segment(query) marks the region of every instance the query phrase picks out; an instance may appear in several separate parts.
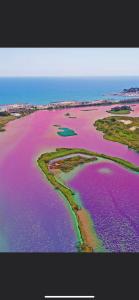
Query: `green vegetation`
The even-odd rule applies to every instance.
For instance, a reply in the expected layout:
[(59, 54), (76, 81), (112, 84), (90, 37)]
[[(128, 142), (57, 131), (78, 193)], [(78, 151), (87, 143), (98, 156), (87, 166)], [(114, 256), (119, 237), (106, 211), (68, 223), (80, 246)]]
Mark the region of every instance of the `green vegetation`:
[[(74, 192), (62, 182), (51, 172), (50, 165), (52, 160), (70, 154), (78, 153), (80, 151), (77, 149), (73, 149), (59, 148), (61, 149), (56, 149), (56, 151), (55, 152), (47, 153), (41, 155), (38, 160), (38, 164), (41, 169), (44, 173), (49, 182), (52, 184), (55, 189), (61, 193), (68, 202), (75, 216), (78, 229), (78, 230), (80, 234), (80, 251), (87, 252), (93, 252), (96, 248), (99, 249), (101, 248), (101, 244), (93, 230), (93, 226), (90, 225), (91, 223), (90, 217), (87, 211), (78, 204), (76, 200), (76, 196)], [(78, 165), (79, 163), (79, 155), (77, 155), (76, 160), (74, 157), (74, 164), (76, 165), (78, 160)], [(96, 158), (91, 157), (91, 161), (92, 161)], [(82, 161), (80, 156), (80, 162)], [(88, 158), (86, 158), (86, 161), (88, 161)]]
[(45, 164), (48, 165), (51, 160), (62, 157), (73, 154), (83, 154), (98, 157), (110, 160), (120, 164), (127, 168), (128, 168), (133, 171), (138, 172), (139, 172), (139, 167), (130, 162), (120, 158), (116, 157), (110, 156), (103, 154), (91, 151), (86, 149), (76, 148), (57, 148), (55, 152), (48, 152), (43, 154), (39, 157), (38, 162), (39, 164), (42, 160), (44, 162), (45, 160)]
[(55, 161), (50, 164), (50, 168), (51, 170), (55, 169), (59, 169), (61, 171), (66, 173), (71, 171), (76, 167), (79, 165), (86, 163), (91, 162), (97, 159), (94, 157), (90, 157), (92, 158), (85, 157), (78, 155), (76, 156), (71, 157), (64, 159), (60, 159), (59, 161)]
[(135, 149), (133, 150), (139, 151), (139, 117), (135, 117), (117, 116), (113, 116), (98, 120), (95, 123), (96, 128), (104, 133), (104, 138), (112, 141), (121, 143), (126, 145), (130, 148)]
[(3, 131), (5, 131), (5, 128), (4, 127), (9, 121), (14, 120), (17, 118), (15, 117), (10, 115), (6, 115), (4, 116), (0, 116), (0, 132)]
[(48, 163), (47, 162), (45, 158), (46, 157), (42, 155), (38, 160), (38, 163), (40, 167), (45, 174), (47, 178), (55, 188), (56, 189), (60, 191), (67, 199), (69, 202), (72, 208), (73, 207), (75, 209), (79, 208), (78, 207), (75, 203), (72, 196), (75, 194), (67, 187), (63, 185), (65, 184), (60, 183), (55, 177), (52, 172), (49, 171)]
[(107, 111), (112, 114), (117, 114), (115, 115), (119, 114), (117, 115), (126, 114), (130, 114), (130, 110), (126, 109), (125, 110), (113, 111), (115, 110)]
[[(80, 250), (84, 252), (93, 252), (96, 247), (100, 247), (100, 243), (93, 232), (91, 227), (88, 213), (77, 203), (74, 191), (73, 191), (57, 178), (51, 170), (51, 161), (58, 158), (62, 158), (60, 166), (61, 169), (67, 172), (72, 168), (78, 164), (83, 162), (80, 154), (88, 155), (91, 157), (86, 159), (86, 163), (89, 158), (89, 161), (95, 160), (97, 156), (99, 157), (113, 161), (123, 166), (136, 172), (139, 172), (139, 167), (125, 160), (119, 158), (106, 155), (90, 151), (85, 149), (71, 148), (59, 148), (55, 151), (42, 154), (38, 159), (38, 164), (41, 169), (45, 175), (48, 181), (52, 184), (55, 189), (61, 193), (68, 202), (75, 216), (80, 234), (81, 238), (80, 245)], [(66, 155), (77, 154), (72, 161), (70, 156), (70, 158), (66, 158)], [(70, 164), (67, 162), (70, 161)], [(66, 163), (63, 162), (66, 161)]]
[(0, 118), (2, 115), (2, 117), (11, 115), (6, 111), (0, 111)]
[(67, 128), (59, 127), (59, 132), (58, 130), (57, 134), (64, 137), (77, 135), (77, 134), (74, 130)]
[[(10, 121), (12, 121), (18, 118), (20, 118), (28, 115), (36, 111), (38, 109), (34, 108), (33, 109), (27, 108), (28, 109), (24, 108), (22, 109), (20, 109), (15, 112), (14, 113), (12, 112), (2, 111), (0, 113), (0, 131), (5, 131), (5, 128), (4, 128), (6, 124)], [(20, 114), (18, 115), (20, 116), (16, 116), (16, 113)], [(13, 113), (13, 115), (11, 114)], [(15, 116), (14, 114), (15, 113)]]
[(114, 114), (120, 114), (118, 115), (125, 114), (129, 114), (132, 110), (130, 106), (128, 105), (121, 105), (123, 106), (118, 106), (112, 107), (110, 111), (107, 112)]

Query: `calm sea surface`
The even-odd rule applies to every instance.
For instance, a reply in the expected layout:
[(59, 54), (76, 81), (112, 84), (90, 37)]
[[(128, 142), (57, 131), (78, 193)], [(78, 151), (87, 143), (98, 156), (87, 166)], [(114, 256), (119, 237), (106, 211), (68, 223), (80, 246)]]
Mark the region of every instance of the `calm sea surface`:
[(53, 78), (45, 77), (33, 78), (0, 78), (0, 104), (22, 103), (39, 104), (46, 104), (50, 102), (60, 101), (67, 100), (74, 100), (78, 101), (83, 100), (110, 99), (117, 99), (118, 97), (112, 96), (108, 94), (115, 92), (119, 92), (125, 88), (135, 87), (139, 87), (139, 77), (93, 77), (85, 78), (81, 77), (59, 78)]

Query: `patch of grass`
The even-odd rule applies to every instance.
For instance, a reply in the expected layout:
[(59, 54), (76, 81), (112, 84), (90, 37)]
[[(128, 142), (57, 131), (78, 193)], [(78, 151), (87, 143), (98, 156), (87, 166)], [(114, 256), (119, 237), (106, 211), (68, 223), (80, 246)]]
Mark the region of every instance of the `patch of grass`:
[[(86, 252), (93, 252), (94, 250), (91, 243), (88, 242), (88, 236), (92, 235), (92, 230), (90, 226), (88, 228), (86, 232), (86, 225), (87, 219), (84, 221), (79, 218), (80, 212), (84, 213), (84, 209), (80, 207), (76, 200), (74, 191), (70, 188), (64, 185), (64, 183), (60, 182), (58, 178), (51, 171), (49, 167), (51, 160), (58, 158), (62, 158), (63, 156), (62, 163), (63, 165), (65, 159), (66, 163), (66, 164), (60, 167), (65, 169), (65, 165), (66, 167), (66, 171), (67, 171), (71, 170), (71, 166), (75, 166), (79, 163), (84, 162), (80, 159), (83, 159), (78, 155), (81, 154), (89, 155), (91, 159), (87, 158), (86, 159), (87, 161), (99, 157), (113, 161), (123, 166), (136, 172), (139, 172), (139, 167), (125, 160), (119, 158), (106, 155), (79, 148), (57, 148), (56, 151), (52, 152), (45, 153), (40, 156), (37, 161), (39, 166), (45, 175), (47, 179), (52, 185), (55, 189), (61, 193), (68, 202), (71, 208), (75, 215), (76, 220), (80, 234), (81, 237), (80, 246), (81, 251)], [(68, 159), (64, 158), (68, 155), (72, 155), (70, 154), (78, 154), (73, 159), (69, 158)], [(69, 165), (68, 160), (70, 161), (71, 165)]]
[[(96, 126), (97, 130), (101, 131), (104, 133), (104, 137), (105, 139), (121, 143), (126, 145), (130, 148), (135, 149), (133, 150), (139, 151), (139, 117), (113, 116), (102, 119), (98, 120), (97, 120), (94, 125)], [(120, 120), (131, 121), (131, 123), (129, 124), (125, 124)], [(130, 127), (135, 127), (135, 131), (131, 131)]]
[(93, 157), (91, 158), (89, 158), (77, 155), (77, 156), (70, 157), (66, 159), (62, 159), (58, 161), (53, 162), (51, 165), (51, 170), (55, 169), (59, 169), (61, 171), (66, 173), (69, 172), (79, 165), (86, 163), (91, 162), (97, 159)]
[(57, 158), (59, 158), (67, 155), (74, 154), (84, 154), (88, 155), (102, 158), (110, 160), (120, 164), (127, 168), (128, 168), (133, 171), (138, 172), (139, 172), (139, 167), (131, 163), (126, 160), (116, 157), (110, 156), (103, 154), (91, 151), (86, 149), (76, 148), (57, 148), (56, 151), (52, 152), (45, 153), (40, 156), (38, 160), (38, 163), (43, 162), (45, 162), (46, 166), (48, 166), (49, 162), (54, 159)]
[(16, 119), (16, 117), (9, 115), (7, 116), (0, 116), (0, 131), (5, 131), (5, 127), (4, 129), (5, 126), (8, 122)]
[(114, 111), (110, 110), (112, 111), (108, 111), (109, 113), (118, 115), (125, 114), (130, 114), (131, 111), (129, 110), (124, 110)]

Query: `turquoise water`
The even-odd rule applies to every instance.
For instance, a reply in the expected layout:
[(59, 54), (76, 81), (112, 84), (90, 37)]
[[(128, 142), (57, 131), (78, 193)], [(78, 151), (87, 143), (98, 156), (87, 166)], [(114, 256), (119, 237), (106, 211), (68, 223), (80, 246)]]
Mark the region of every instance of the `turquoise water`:
[(66, 137), (69, 136), (73, 136), (78, 134), (73, 130), (69, 128), (61, 128), (63, 127), (59, 128), (59, 131), (57, 133), (58, 135)]
[(41, 104), (46, 104), (52, 102), (59, 102), (65, 100), (74, 100), (78, 101), (83, 100), (110, 99), (118, 99), (118, 97), (108, 95), (109, 93), (118, 92), (126, 88), (135, 87), (139, 87), (139, 77), (99, 77), (85, 78), (81, 77), (61, 78), (48, 78), (43, 77), (35, 78), (29, 78), (0, 78), (0, 104), (20, 103)]

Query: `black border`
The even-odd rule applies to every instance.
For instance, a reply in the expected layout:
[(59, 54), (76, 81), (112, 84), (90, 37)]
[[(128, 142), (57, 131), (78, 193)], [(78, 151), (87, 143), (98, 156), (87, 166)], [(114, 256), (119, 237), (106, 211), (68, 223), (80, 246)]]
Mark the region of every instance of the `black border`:
[(34, 1), (31, 3), (17, 2), (15, 6), (13, 2), (3, 5), (1, 3), (0, 18), (0, 46), (3, 47), (139, 47), (138, 28), (138, 10), (134, 4), (128, 2), (118, 5), (117, 1), (108, 3), (105, 1), (75, 1), (61, 1), (47, 0), (40, 3)]
[[(0, 253), (0, 299), (5, 300), (11, 299), (38, 300), (44, 299), (44, 294), (63, 295), (95, 295), (97, 300), (102, 299), (119, 300), (138, 299), (138, 270), (139, 254), (91, 254), (58, 254), (48, 253), (44, 254), (26, 253)], [(107, 7), (105, 1), (96, 3), (87, 1), (82, 4), (73, 2), (48, 1), (40, 4), (34, 1), (33, 5), (25, 7), (24, 2), (20, 2), (14, 7), (13, 2), (5, 5), (4, 10), (1, 6), (0, 29), (0, 47), (139, 47), (138, 20), (138, 11), (135, 6), (126, 4), (122, 7), (117, 6), (117, 2), (112, 2)]]
[(11, 299), (38, 300), (43, 300), (45, 295), (95, 295), (95, 300), (113, 300), (118, 299), (122, 300), (131, 299), (138, 300), (138, 266), (137, 262), (138, 258), (138, 254), (68, 254), (37, 254), (33, 253), (15, 254), (10, 253), (6, 254), (0, 254), (0, 261), (1, 270), (0, 281), (0, 299), (5, 300)]

